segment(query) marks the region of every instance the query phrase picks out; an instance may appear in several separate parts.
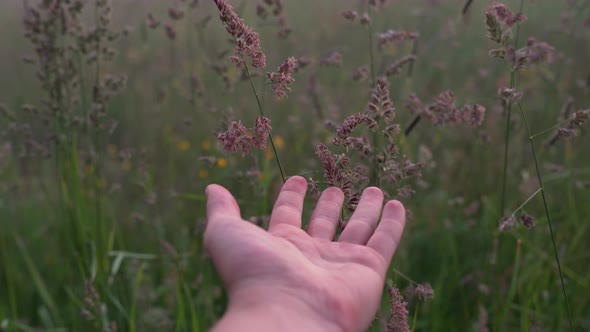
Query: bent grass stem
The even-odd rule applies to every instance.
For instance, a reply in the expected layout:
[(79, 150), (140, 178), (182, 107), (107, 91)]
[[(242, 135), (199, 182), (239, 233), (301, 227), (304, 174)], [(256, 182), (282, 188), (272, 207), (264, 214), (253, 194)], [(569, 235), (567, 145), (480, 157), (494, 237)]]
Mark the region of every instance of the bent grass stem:
[(542, 178), (539, 167), (533, 140), (530, 130), (522, 105), (519, 102), (518, 105), (527, 133), (533, 157), (535, 164), (535, 168), (539, 184), (543, 202), (545, 212), (549, 227), (551, 238), (552, 244), (560, 278), (561, 286), (566, 304), (569, 323), (571, 331), (574, 331), (571, 310), (566, 290), (560, 261), (558, 251), (556, 245), (555, 237), (550, 216)]
[[(248, 67), (245, 62), (244, 63), (243, 61), (245, 70), (253, 92), (255, 96), (260, 114), (261, 116), (265, 116), (259, 97), (252, 80), (251, 77)], [(279, 170), (283, 183), (287, 181), (286, 180), (280, 160), (278, 156), (278, 153), (274, 143), (272, 133), (269, 132), (269, 138), (273, 151)]]

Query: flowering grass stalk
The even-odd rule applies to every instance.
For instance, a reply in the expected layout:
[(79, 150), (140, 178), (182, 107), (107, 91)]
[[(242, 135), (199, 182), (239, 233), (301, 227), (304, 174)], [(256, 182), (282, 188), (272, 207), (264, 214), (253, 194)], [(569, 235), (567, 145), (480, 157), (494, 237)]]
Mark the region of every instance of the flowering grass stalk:
[[(503, 215), (506, 201), (506, 186), (507, 182), (508, 160), (509, 144), (509, 140), (511, 129), (512, 100), (508, 104), (507, 109), (505, 129), (505, 136), (503, 170), (502, 183), (502, 187), (500, 205), (500, 215)], [(512, 67), (510, 75), (510, 84), (509, 88), (512, 89), (515, 87), (516, 77), (516, 71)], [(518, 46), (520, 30), (520, 25), (517, 25), (515, 35), (513, 46), (515, 50)], [(520, 0), (519, 13), (522, 13), (524, 8), (524, 0)]]
[(386, 328), (386, 332), (411, 332), (410, 328), (408, 324), (408, 317), (409, 313), (407, 307), (408, 303), (404, 299), (398, 288), (394, 286), (388, 287), (388, 292), (390, 297), (391, 305), (390, 314), (390, 318)]
[[(510, 76), (510, 87), (499, 89), (498, 94), (502, 97), (502, 104), (507, 111), (506, 119), (503, 173), (500, 211), (503, 215), (505, 205), (508, 159), (511, 125), (511, 113), (513, 105), (517, 104), (526, 129), (534, 161), (537, 178), (540, 188), (516, 210), (518, 210), (540, 191), (549, 228), (563, 293), (566, 304), (570, 327), (573, 331), (573, 325), (570, 306), (565, 287), (561, 265), (555, 241), (554, 233), (550, 216), (542, 177), (540, 171), (532, 134), (523, 109), (519, 101), (523, 94), (515, 89), (516, 71), (521, 70), (529, 63), (551, 62), (554, 51), (552, 46), (543, 42), (538, 42), (533, 38), (529, 38), (526, 46), (517, 50), (519, 39), (520, 25), (517, 26), (513, 46), (508, 46), (511, 39), (511, 26), (527, 19), (522, 12), (525, 1), (521, 0), (519, 12), (514, 15), (504, 4), (498, 3), (493, 4), (485, 10), (486, 22), (490, 39), (498, 44), (500, 48), (491, 50), (490, 55), (497, 58), (508, 59), (511, 67)], [(571, 127), (561, 128), (561, 132), (570, 132), (575, 135), (573, 128), (582, 124), (586, 117), (585, 111), (580, 111), (576, 117), (571, 119)], [(515, 211), (509, 216), (502, 219), (499, 228), (500, 232), (516, 225)], [(530, 227), (534, 226), (534, 218), (524, 213), (519, 217), (525, 226)], [(513, 298), (513, 290), (515, 279), (508, 297)], [(505, 310), (503, 317), (507, 314)]]
[[(367, 23), (368, 44), (369, 50), (370, 72), (371, 79), (370, 86), (372, 89), (376, 82), (375, 65), (374, 53), (373, 49), (374, 45), (373, 40), (373, 23), (371, 19)], [(370, 177), (370, 182), (374, 185), (379, 186), (380, 179), (379, 178), (379, 165), (377, 161), (377, 155), (379, 141), (379, 137), (378, 132), (375, 131), (373, 134), (374, 156), (373, 157), (374, 163), (371, 168), (372, 175)], [(371, 12), (371, 4), (369, 0), (367, 3), (367, 13), (370, 18)]]
[(524, 110), (519, 102), (518, 105), (527, 133), (532, 155), (534, 160), (536, 173), (540, 188), (544, 209), (548, 223), (556, 262), (557, 264), (560, 280), (562, 290), (566, 304), (569, 324), (571, 332), (574, 330), (571, 310), (565, 285), (558, 251), (556, 245), (554, 232), (549, 212), (543, 181), (540, 170), (533, 139)]
[[(234, 55), (230, 57), (231, 61), (244, 71), (247, 77), (257, 102), (259, 112), (262, 117), (266, 118), (257, 92), (252, 79), (248, 66), (248, 60), (254, 68), (266, 68), (266, 56), (261, 49), (259, 35), (246, 25), (243, 19), (234, 12), (233, 7), (224, 0), (213, 0), (220, 12), (220, 19), (229, 34), (234, 38), (235, 48)], [(283, 79), (279, 79), (282, 88), (276, 89), (273, 85), (273, 90), (283, 94), (276, 94), (280, 97), (285, 96), (285, 89), (288, 89), (287, 84), (293, 82), (289, 72), (295, 68), (294, 59), (289, 63), (290, 58), (285, 62), (289, 64), (280, 67), (278, 71), (287, 71), (287, 73), (281, 73)], [(282, 180), (285, 182), (286, 180), (274, 141), (269, 126), (268, 131), (268, 135)], [(274, 74), (269, 74), (271, 79)]]

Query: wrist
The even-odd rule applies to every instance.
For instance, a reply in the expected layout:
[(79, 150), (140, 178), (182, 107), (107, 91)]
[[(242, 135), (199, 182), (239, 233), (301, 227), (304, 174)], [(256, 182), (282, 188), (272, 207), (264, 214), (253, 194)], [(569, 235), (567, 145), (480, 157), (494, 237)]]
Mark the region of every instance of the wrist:
[(278, 331), (285, 332), (296, 331), (341, 332), (345, 330), (338, 323), (324, 317), (314, 308), (303, 300), (285, 292), (272, 292), (263, 288), (257, 290), (239, 291), (233, 292), (230, 297), (230, 302), (227, 311), (213, 329), (213, 332), (236, 331)]

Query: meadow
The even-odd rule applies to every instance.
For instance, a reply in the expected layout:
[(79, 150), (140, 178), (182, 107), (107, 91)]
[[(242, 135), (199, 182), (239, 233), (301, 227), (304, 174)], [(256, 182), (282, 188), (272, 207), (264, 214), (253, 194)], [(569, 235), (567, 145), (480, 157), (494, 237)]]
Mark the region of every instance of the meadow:
[[(406, 231), (389, 270), (387, 286), (402, 290), (409, 313), (408, 328), (412, 331), (590, 331), (590, 144), (587, 119), (590, 115), (590, 0), (509, 0), (500, 2), (452, 0), (332, 0), (235, 0), (227, 2), (260, 39), (260, 45), (244, 38), (221, 20), (216, 0), (5, 0), (0, 3), (0, 331), (207, 331), (227, 307), (227, 295), (203, 245), (205, 188), (211, 182), (225, 186), (236, 196), (244, 218), (264, 228), (283, 179), (298, 174), (309, 180), (307, 217), (320, 191), (332, 185), (343, 188), (347, 196), (341, 224), (343, 229), (363, 187), (378, 185), (388, 198), (400, 199), (409, 210)], [(386, 292), (371, 331), (388, 331), (391, 301)], [(426, 299), (416, 296), (416, 286), (432, 288), (434, 297)], [(261, 113), (270, 120), (270, 127), (260, 120)]]

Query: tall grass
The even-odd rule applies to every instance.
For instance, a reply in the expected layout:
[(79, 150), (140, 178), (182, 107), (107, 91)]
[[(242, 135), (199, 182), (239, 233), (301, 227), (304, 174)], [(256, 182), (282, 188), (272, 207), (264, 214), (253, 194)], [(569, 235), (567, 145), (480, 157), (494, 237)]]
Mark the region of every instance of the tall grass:
[[(229, 42), (213, 2), (175, 1), (86, 1), (80, 15), (66, 15), (72, 29), (59, 30), (59, 15), (31, 0), (28, 5), (41, 11), (40, 19), (54, 26), (42, 31), (56, 56), (40, 53), (14, 17), (26, 15), (18, 1), (0, 2), (0, 35), (9, 36), (12, 47), (0, 49), (0, 188), (0, 331), (206, 331), (222, 314), (229, 300), (201, 242), (205, 221), (203, 188), (210, 183), (222, 183), (236, 195), (244, 217), (264, 227), (282, 179), (298, 173), (312, 179), (320, 190), (327, 186), (314, 147), (321, 143), (333, 149), (333, 158), (349, 157), (353, 165), (367, 163), (367, 181), (357, 185), (381, 183), (389, 197), (400, 197), (399, 188), (409, 183), (416, 192), (404, 191), (403, 201), (411, 212), (407, 231), (388, 275), (388, 284), (400, 287), (407, 300), (413, 331), (587, 330), (590, 282), (585, 243), (589, 230), (588, 184), (590, 175), (586, 129), (574, 128), (579, 137), (572, 141), (557, 138), (550, 145), (540, 139), (569, 126), (572, 117), (558, 115), (562, 102), (571, 97), (571, 110), (588, 109), (588, 30), (582, 27), (588, 7), (540, 1), (526, 5), (528, 20), (515, 29), (511, 45), (517, 48), (526, 34), (554, 45), (561, 55), (551, 64), (532, 65), (518, 73), (488, 59), (483, 13), (486, 3), (478, 1), (396, 3), (376, 8), (354, 2), (283, 2), (284, 21), (293, 30), (286, 39), (278, 35), (286, 26), (277, 15), (261, 19), (250, 1), (233, 2), (238, 13), (259, 35), (268, 63), (277, 64), (291, 56), (311, 62), (294, 70), (289, 97), (280, 100), (267, 93), (272, 85), (264, 69), (245, 66), (246, 74), (228, 60), (236, 40)], [(421, 178), (405, 178), (395, 185), (387, 182), (388, 165), (373, 162), (389, 140), (368, 128), (357, 128), (350, 136), (365, 138), (375, 143), (366, 160), (353, 147), (330, 145), (346, 118), (367, 111), (368, 93), (389, 65), (409, 54), (418, 57), (408, 67), (409, 80), (393, 74), (386, 80), (395, 109), (394, 123), (407, 123), (406, 134), (392, 140), (408, 160), (424, 164)], [(251, 124), (254, 116), (272, 117), (270, 144), (245, 156), (226, 152), (216, 137), (233, 120)], [(447, 121), (444, 126), (409, 111), (410, 93), (422, 98), (420, 111), (441, 106), (440, 95), (452, 89), (454, 101), (444, 110), (461, 112), (463, 105), (483, 104), (487, 110), (485, 123), (477, 128)], [(498, 232), (498, 212), (510, 206), (518, 206), (512, 213), (538, 216), (537, 227), (529, 229), (520, 225), (506, 232)], [(378, 47), (380, 34), (389, 30), (419, 32), (418, 40)], [(520, 89), (524, 102), (510, 102), (503, 119), (496, 90), (504, 86)], [(402, 290), (430, 282), (436, 294), (432, 301), (422, 303)], [(341, 12), (357, 8), (370, 16), (371, 24), (363, 27), (344, 19)], [(370, 330), (383, 328), (391, 304), (385, 295), (380, 316)], [(369, 68), (368, 81), (354, 81), (351, 74), (360, 65)], [(335, 50), (343, 56), (341, 64), (321, 65), (320, 61)], [(524, 9), (524, 1), (507, 1), (508, 7)], [(80, 38), (76, 23), (92, 38)], [(175, 39), (170, 41), (166, 26), (173, 27)], [(122, 31), (129, 25), (129, 35), (108, 36)], [(519, 107), (520, 118), (513, 117), (512, 107)], [(528, 142), (516, 138), (525, 130)], [(531, 128), (549, 128), (532, 133)]]

